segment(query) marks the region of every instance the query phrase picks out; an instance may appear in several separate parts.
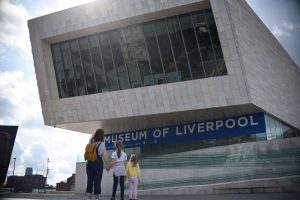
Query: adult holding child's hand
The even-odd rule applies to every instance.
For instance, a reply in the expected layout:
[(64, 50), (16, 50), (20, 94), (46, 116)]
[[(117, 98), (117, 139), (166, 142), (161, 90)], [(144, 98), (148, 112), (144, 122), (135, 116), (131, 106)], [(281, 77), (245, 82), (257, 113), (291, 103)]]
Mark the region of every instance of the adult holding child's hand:
[(87, 179), (87, 183), (86, 192), (88, 196), (88, 200), (91, 200), (92, 194), (94, 191), (95, 199), (95, 200), (99, 200), (99, 196), (101, 193), (101, 184), (103, 172), (103, 162), (104, 160), (106, 166), (106, 170), (108, 170), (109, 166), (108, 165), (108, 157), (104, 141), (104, 133), (103, 129), (98, 129), (91, 137), (88, 145), (93, 147), (92, 149), (97, 153), (93, 154), (95, 155), (95, 160), (88, 160), (86, 166)]

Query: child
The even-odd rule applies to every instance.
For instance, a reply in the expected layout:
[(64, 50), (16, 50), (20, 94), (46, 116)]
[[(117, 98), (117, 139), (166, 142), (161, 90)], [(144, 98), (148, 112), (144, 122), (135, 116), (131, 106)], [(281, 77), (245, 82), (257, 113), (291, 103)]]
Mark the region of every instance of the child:
[(140, 168), (138, 162), (137, 156), (136, 154), (132, 154), (128, 163), (127, 162), (126, 173), (128, 179), (129, 185), (129, 200), (136, 200), (137, 198), (137, 186), (139, 182), (141, 182)]
[(112, 162), (108, 170), (110, 170), (113, 166), (113, 187), (112, 196), (111, 200), (115, 200), (116, 193), (117, 189), (118, 182), (120, 179), (121, 198), (121, 200), (124, 200), (124, 182), (126, 174), (126, 170), (125, 167), (127, 163), (127, 154), (122, 150), (123, 146), (122, 142), (121, 141), (117, 141), (115, 145), (116, 149), (117, 150), (112, 153)]

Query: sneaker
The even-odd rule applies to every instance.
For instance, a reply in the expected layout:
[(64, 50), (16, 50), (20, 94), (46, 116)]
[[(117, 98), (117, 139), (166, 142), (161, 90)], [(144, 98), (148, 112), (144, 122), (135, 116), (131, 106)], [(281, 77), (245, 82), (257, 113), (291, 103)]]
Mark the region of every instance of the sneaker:
[(92, 194), (90, 193), (86, 193), (87, 199), (87, 200), (91, 200)]

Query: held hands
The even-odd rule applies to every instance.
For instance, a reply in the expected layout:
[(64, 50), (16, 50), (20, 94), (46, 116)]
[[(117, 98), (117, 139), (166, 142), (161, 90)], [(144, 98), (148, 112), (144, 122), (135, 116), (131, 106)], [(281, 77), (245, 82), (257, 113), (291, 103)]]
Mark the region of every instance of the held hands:
[(109, 172), (111, 168), (110, 168), (109, 164), (105, 164), (107, 165), (105, 167), (107, 172)]

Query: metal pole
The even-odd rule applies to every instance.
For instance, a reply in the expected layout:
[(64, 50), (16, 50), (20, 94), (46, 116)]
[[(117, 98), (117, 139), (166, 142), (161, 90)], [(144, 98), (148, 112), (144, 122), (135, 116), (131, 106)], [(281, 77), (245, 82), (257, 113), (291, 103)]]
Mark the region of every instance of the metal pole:
[(46, 174), (45, 187), (45, 191), (46, 193), (47, 180), (48, 173), (49, 173), (48, 165), (49, 161), (50, 163), (49, 158), (47, 158), (47, 165)]
[(15, 187), (14, 180), (15, 182), (14, 174), (15, 166), (16, 158), (15, 157), (13, 158), (14, 160), (13, 173), (11, 186), (11, 190), (9, 191), (13, 192), (12, 191), (13, 184)]

